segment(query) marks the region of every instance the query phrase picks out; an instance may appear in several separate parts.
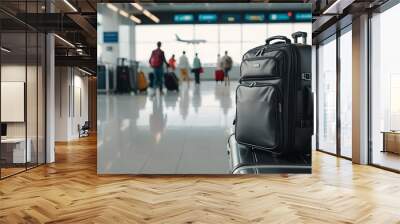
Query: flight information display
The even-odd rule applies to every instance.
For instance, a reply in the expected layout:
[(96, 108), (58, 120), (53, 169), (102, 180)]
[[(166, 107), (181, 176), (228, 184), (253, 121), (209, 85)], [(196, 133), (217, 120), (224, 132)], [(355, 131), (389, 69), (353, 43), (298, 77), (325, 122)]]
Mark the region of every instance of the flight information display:
[(189, 23), (194, 22), (194, 15), (192, 14), (178, 14), (174, 15), (174, 21), (178, 23)]
[(237, 23), (241, 22), (241, 14), (223, 14), (222, 17), (222, 22), (229, 23)]
[(304, 12), (296, 12), (295, 15), (295, 20), (298, 21), (307, 21), (311, 22), (312, 20), (312, 13)]
[(264, 22), (265, 18), (265, 14), (245, 14), (245, 18), (244, 16), (246, 22)]
[[(281, 23), (304, 22), (311, 22), (312, 18), (312, 14), (311, 11), (270, 11), (266, 12), (258, 11), (247, 12), (235, 11), (226, 12), (222, 11), (207, 11), (203, 12), (193, 11), (186, 12), (181, 12), (177, 13), (171, 12), (155, 12), (155, 14), (160, 20), (160, 24), (201, 24), (203, 23), (216, 24), (233, 23), (231, 24), (244, 23)], [(138, 16), (142, 21), (142, 24), (147, 24), (154, 25), (156, 24), (145, 16), (142, 15)]]
[(292, 14), (292, 12), (289, 12), (285, 13), (270, 13), (269, 16), (269, 20), (272, 21), (276, 21), (283, 22), (290, 21)]
[(204, 22), (209, 23), (216, 22), (218, 17), (217, 18), (217, 14), (213, 14), (207, 13), (209, 14), (199, 14), (198, 17), (198, 21), (200, 22)]

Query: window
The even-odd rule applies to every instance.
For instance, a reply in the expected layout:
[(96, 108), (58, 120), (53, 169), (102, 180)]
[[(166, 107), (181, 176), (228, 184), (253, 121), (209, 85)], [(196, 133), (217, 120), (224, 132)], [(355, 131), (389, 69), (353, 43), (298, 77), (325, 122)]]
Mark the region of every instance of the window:
[(318, 51), (318, 121), (318, 149), (332, 153), (336, 153), (336, 125), (336, 74), (336, 40), (334, 35), (329, 42), (326, 43), (319, 46)]
[[(168, 25), (140, 25), (136, 26), (136, 49), (136, 60), (147, 66), (149, 57), (151, 53), (148, 49), (155, 49), (157, 41), (162, 41), (163, 45), (162, 47), (168, 59), (173, 53), (178, 59), (184, 49), (186, 51), (190, 62), (192, 62), (195, 52), (199, 53), (200, 58), (204, 66), (215, 66), (217, 59), (217, 53), (223, 55), (226, 50), (231, 57), (236, 65), (241, 62), (242, 55), (252, 48), (265, 44), (265, 40), (269, 37), (275, 35), (285, 35), (290, 38), (292, 33), (296, 31), (304, 31), (308, 33), (308, 39), (311, 40), (311, 23), (298, 23), (294, 24), (288, 23), (282, 23), (278, 24), (214, 24)], [(195, 44), (190, 44), (177, 41), (177, 36), (183, 40), (205, 40), (205, 43)], [(166, 32), (166, 30), (171, 31), (173, 32)]]
[[(0, 145), (0, 179), (37, 166), (45, 162), (45, 69), (44, 67), (46, 58), (45, 45), (46, 38), (44, 34), (29, 28), (0, 12), (0, 45), (1, 49), (0, 66), (0, 86), (1, 96), (0, 101), (2, 142)], [(39, 13), (42, 7), (35, 7), (44, 3), (40, 1), (37, 1), (27, 4), (33, 7), (27, 7), (26, 3), (18, 3), (21, 8), (21, 13), (25, 12), (32, 13)], [(4, 23), (4, 21), (14, 21), (11, 23)], [(11, 107), (15, 109), (10, 110)]]
[(372, 163), (378, 165), (393, 169), (400, 170), (400, 157), (399, 152), (400, 144), (399, 140), (400, 135), (398, 131), (400, 130), (400, 107), (399, 103), (400, 87), (400, 70), (398, 56), (400, 49), (400, 44), (398, 41), (398, 32), (395, 28), (400, 20), (400, 5), (397, 5), (379, 14), (374, 15), (371, 19), (371, 42), (371, 52), (372, 68), (370, 81), (371, 85), (370, 117), (371, 121), (372, 159)]
[(312, 30), (312, 25), (309, 23), (295, 23), (293, 26), (293, 32), (301, 31), (306, 32), (307, 32), (308, 35), (307, 36), (306, 42), (309, 44), (313, 43), (312, 42), (312, 37), (311, 32), (312, 34), (311, 28)]
[(340, 144), (341, 142), (340, 149), (341, 155), (350, 158), (352, 157), (352, 35), (351, 29), (345, 33), (340, 36), (340, 136)]
[(294, 26), (292, 23), (282, 23), (284, 24), (279, 23), (275, 23), (273, 24), (268, 24), (267, 31), (267, 36), (269, 37), (279, 35), (283, 35), (289, 38), (291, 38), (291, 35), (294, 31), (295, 33)]

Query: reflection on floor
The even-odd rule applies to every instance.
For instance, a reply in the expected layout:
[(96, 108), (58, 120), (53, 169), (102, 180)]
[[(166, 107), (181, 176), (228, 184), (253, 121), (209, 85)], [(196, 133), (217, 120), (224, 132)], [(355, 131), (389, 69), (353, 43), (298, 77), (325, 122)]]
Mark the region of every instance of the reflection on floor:
[(11, 164), (7, 163), (9, 164), (3, 163), (2, 165), (0, 161), (0, 178), (5, 178), (12, 175), (22, 172), (35, 167), (38, 166), (36, 165), (38, 164), (29, 162), (25, 164), (26, 163)]
[(393, 153), (389, 152), (383, 152), (376, 150), (373, 154), (373, 164), (374, 164), (386, 167), (400, 171), (400, 155), (398, 154)]
[(1, 171), (1, 178), (4, 178), (11, 175), (21, 172), (25, 170), (25, 167), (11, 167), (3, 168), (5, 167), (1, 168), (0, 167)]
[(145, 94), (141, 95), (98, 95), (98, 169), (99, 173), (128, 173), (133, 174), (137, 173), (154, 174), (202, 174), (229, 173), (228, 157), (226, 151), (226, 146), (228, 137), (232, 131), (232, 123), (235, 112), (234, 92), (237, 84), (226, 87), (222, 84), (209, 81), (196, 85), (192, 84), (188, 87), (185, 82), (181, 87), (180, 92), (168, 92), (161, 96), (150, 97)]

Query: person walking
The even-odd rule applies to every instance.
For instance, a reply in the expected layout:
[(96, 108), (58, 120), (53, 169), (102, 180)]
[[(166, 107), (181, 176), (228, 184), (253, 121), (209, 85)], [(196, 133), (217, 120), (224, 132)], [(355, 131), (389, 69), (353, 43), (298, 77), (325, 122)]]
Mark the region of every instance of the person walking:
[(201, 66), (201, 62), (198, 56), (198, 53), (195, 53), (195, 56), (193, 60), (192, 72), (194, 73), (195, 78), (195, 82), (196, 84), (200, 84), (200, 75), (202, 67)]
[(229, 75), (229, 71), (231, 70), (233, 63), (233, 62), (232, 58), (228, 55), (228, 51), (225, 51), (225, 55), (223, 56), (221, 60), (222, 68), (224, 72), (224, 78), (225, 86), (230, 84)]
[(220, 55), (221, 54), (217, 54), (217, 58), (215, 74), (215, 80), (217, 84), (219, 80), (222, 83), (224, 79), (224, 72), (222, 66), (222, 59)]
[(175, 55), (173, 54), (169, 60), (168, 63), (170, 68), (172, 72), (175, 72), (176, 68), (176, 64)]
[(222, 60), (220, 59), (222, 59), (220, 55), (221, 54), (217, 54), (217, 57), (216, 70), (223, 70), (222, 65)]
[(182, 54), (179, 59), (178, 66), (178, 67), (180, 71), (180, 75), (182, 80), (184, 81), (186, 80), (189, 86), (190, 82), (189, 73), (190, 67), (188, 59), (184, 50), (182, 53)]
[(157, 42), (157, 47), (156, 49), (152, 51), (149, 61), (150, 66), (153, 68), (154, 72), (154, 80), (152, 88), (154, 89), (154, 91), (152, 95), (154, 96), (156, 92), (156, 88), (158, 87), (161, 95), (163, 94), (163, 87), (164, 69), (163, 64), (165, 63), (168, 69), (169, 65), (165, 57), (164, 51), (161, 50), (161, 45), (162, 45), (160, 41)]

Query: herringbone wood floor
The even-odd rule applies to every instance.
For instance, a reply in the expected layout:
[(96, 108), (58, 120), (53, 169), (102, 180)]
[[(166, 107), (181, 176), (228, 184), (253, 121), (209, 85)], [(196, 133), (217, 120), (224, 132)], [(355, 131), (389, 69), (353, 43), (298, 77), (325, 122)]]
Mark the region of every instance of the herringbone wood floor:
[(57, 163), (40, 167), (7, 179), (0, 181), (0, 223), (173, 223), (382, 223), (400, 223), (400, 175), (371, 167), (354, 165), (348, 161), (320, 153), (314, 154), (312, 175), (225, 176), (96, 176), (96, 139), (92, 137), (75, 142), (57, 145)]

